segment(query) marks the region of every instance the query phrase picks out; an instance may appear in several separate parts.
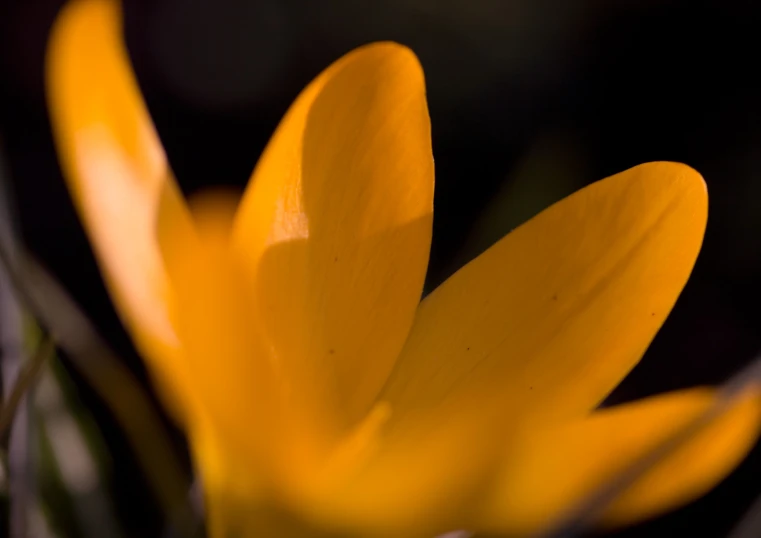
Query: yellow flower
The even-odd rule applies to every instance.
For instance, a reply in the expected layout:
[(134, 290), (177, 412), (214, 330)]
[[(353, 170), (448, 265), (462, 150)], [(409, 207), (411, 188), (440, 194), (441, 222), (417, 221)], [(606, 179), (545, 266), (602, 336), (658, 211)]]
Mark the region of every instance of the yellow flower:
[[(420, 302), (431, 237), (434, 172), (423, 72), (413, 52), (392, 42), (367, 45), (338, 60), (304, 90), (283, 119), (256, 168), (240, 204), (214, 195), (188, 205), (178, 190), (134, 77), (121, 39), (120, 6), (113, 0), (74, 0), (63, 11), (54, 28), (47, 62), (52, 123), (64, 172), (116, 306), (190, 440), (205, 490), (212, 536), (370, 535), (427, 536), (455, 528), (521, 534), (539, 531), (712, 403), (716, 393), (706, 388), (679, 391), (604, 410), (595, 408), (636, 364), (668, 314), (689, 275), (701, 245), (707, 214), (707, 194), (701, 176), (683, 164), (646, 164), (598, 182), (557, 203), (495, 244)], [(755, 441), (761, 416), (759, 399), (747, 396), (617, 498), (602, 519), (615, 525), (656, 514), (701, 495), (733, 468)]]

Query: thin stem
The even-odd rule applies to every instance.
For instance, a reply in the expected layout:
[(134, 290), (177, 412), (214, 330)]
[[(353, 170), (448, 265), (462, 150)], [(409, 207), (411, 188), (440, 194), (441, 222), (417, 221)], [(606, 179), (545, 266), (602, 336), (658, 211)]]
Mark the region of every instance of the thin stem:
[(21, 250), (13, 260), (0, 244), (0, 262), (6, 266), (9, 279), (17, 290), (19, 299), (37, 319), (41, 330), (52, 338), (57, 346), (66, 352), (75, 367), (108, 406), (123, 429), (160, 503), (183, 536), (193, 536), (197, 534), (198, 525), (187, 499), (189, 482), (178, 464), (166, 432), (157, 417), (142, 386), (111, 349), (98, 335), (90, 321), (61, 287), (32, 257)]
[[(4, 272), (0, 266), (0, 336), (2, 348), (2, 361), (0, 368), (2, 374), (3, 396), (13, 392), (20, 374), (24, 367), (23, 324), (18, 295), (14, 292), (13, 279), (10, 268), (17, 252), (18, 239), (13, 210), (2, 174), (4, 164), (0, 161), (0, 247), (7, 260), (8, 270)], [(7, 532), (9, 536), (28, 536), (30, 508), (36, 504), (36, 490), (34, 478), (33, 459), (29, 449), (34, 445), (35, 427), (30, 419), (28, 389), (18, 393), (19, 401), (14, 404), (9, 427), (4, 428), (3, 433), (9, 433), (4, 438), (8, 443), (4, 460), (7, 464), (9, 508)]]
[(30, 361), (24, 364), (6, 401), (0, 408), (0, 438), (4, 437), (9, 429), (18, 408), (30, 386), (35, 382), (43, 366), (52, 356), (55, 350), (55, 345), (52, 339), (48, 337), (43, 337)]

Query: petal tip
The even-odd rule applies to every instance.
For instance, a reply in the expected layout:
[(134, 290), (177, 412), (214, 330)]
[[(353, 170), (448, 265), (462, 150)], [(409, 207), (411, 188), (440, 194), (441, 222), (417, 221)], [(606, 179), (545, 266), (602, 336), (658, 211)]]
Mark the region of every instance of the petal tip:
[(343, 59), (348, 63), (359, 61), (376, 63), (378, 71), (385, 77), (403, 77), (414, 83), (424, 86), (423, 68), (419, 59), (412, 49), (405, 45), (392, 41), (377, 41), (360, 46), (347, 54)]
[(682, 211), (686, 211), (702, 222), (702, 226), (696, 227), (703, 231), (707, 222), (708, 210), (708, 192), (707, 185), (701, 174), (687, 164), (668, 161), (658, 161), (641, 164), (622, 174), (650, 184), (659, 191), (670, 194), (671, 199), (677, 198)]
[(703, 177), (697, 170), (686, 164), (678, 162), (668, 161), (656, 161), (642, 164), (633, 168), (639, 170), (644, 174), (666, 178), (670, 178), (673, 182), (682, 184), (686, 188), (702, 194), (707, 198), (707, 186)]
[(371, 42), (354, 49), (353, 53), (360, 54), (372, 53), (382, 55), (386, 57), (406, 61), (414, 61), (419, 63), (417, 56), (409, 46), (393, 41), (388, 40), (384, 41)]
[(58, 12), (51, 31), (48, 48), (49, 52), (53, 43), (58, 43), (63, 36), (74, 35), (79, 31), (92, 26), (94, 20), (102, 24), (107, 21), (120, 20), (120, 3), (116, 0), (72, 0), (63, 4)]

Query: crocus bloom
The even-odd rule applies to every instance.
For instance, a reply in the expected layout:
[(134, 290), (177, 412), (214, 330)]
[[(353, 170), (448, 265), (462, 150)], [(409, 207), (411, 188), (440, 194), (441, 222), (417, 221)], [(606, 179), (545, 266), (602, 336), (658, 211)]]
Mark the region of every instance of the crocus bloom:
[[(423, 73), (414, 53), (394, 43), (375, 43), (353, 51), (328, 68), (300, 94), (273, 135), (239, 203), (214, 195), (188, 205), (179, 192), (133, 75), (120, 35), (120, 6), (112, 0), (75, 0), (63, 11), (53, 30), (48, 59), (48, 86), (53, 127), (64, 172), (116, 306), (178, 420), (186, 429), (206, 494), (211, 536), (308, 536), (313, 535), (428, 536), (454, 529), (523, 534), (539, 531), (712, 403), (716, 394), (708, 388), (686, 389), (603, 410), (596, 407), (640, 359), (686, 282), (700, 248), (707, 216), (707, 195), (702, 177), (683, 164), (645, 164), (598, 182), (557, 203), (505, 237), (420, 302), (431, 239), (434, 173)], [(761, 412), (757, 397), (749, 394), (683, 447), (651, 470), (609, 506), (601, 521), (617, 525), (655, 514), (700, 496), (733, 468), (756, 440)]]

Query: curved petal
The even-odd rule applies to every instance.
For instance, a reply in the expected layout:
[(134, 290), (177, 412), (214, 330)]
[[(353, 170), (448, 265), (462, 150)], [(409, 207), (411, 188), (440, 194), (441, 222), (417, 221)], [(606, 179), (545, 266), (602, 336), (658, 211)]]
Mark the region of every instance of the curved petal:
[(432, 229), (433, 165), (429, 122), (422, 69), (412, 51), (394, 43), (376, 43), (357, 49), (336, 62), (303, 91), (280, 124), (253, 175), (236, 222), (235, 245), (246, 263), (270, 344), (293, 391), (312, 407), (336, 418), (338, 430), (351, 426), (367, 411), (386, 378), (404, 342), (420, 298), (428, 257)]
[(700, 247), (707, 218), (707, 195), (702, 177), (687, 166), (670, 163), (645, 164), (593, 184), (560, 201), (508, 235), (455, 274), (422, 302), (404, 350), (381, 397), (390, 403), (395, 413), (438, 407), (446, 400), (452, 408), (478, 405), (482, 415), (489, 398), (501, 414), (543, 410), (556, 418), (580, 416), (595, 407), (638, 361), (670, 311), (689, 276)]
[[(658, 396), (593, 413), (590, 417), (545, 430), (537, 428), (513, 446), (506, 456), (506, 465), (498, 477), (491, 498), (484, 504), (477, 527), (483, 531), (523, 535), (546, 530), (600, 487), (705, 411), (714, 401), (714, 392), (706, 389), (692, 389)], [(757, 391), (753, 389), (694, 435), (687, 443), (646, 472), (607, 508), (603, 518), (606, 524), (622, 524), (652, 516), (688, 502), (705, 493), (734, 468), (754, 444), (761, 425), (761, 399)]]
[[(186, 375), (193, 392), (193, 412), (186, 424), (202, 471), (218, 477), (220, 496), (239, 496), (222, 485), (257, 483), (260, 490), (285, 487), (290, 483), (302, 481), (334, 440), (325, 438), (328, 427), (315, 415), (310, 415), (308, 422), (301, 409), (294, 409), (291, 400), (286, 398), (287, 384), (279, 377), (271, 349), (266, 348), (255, 306), (254, 295), (238, 257), (230, 248), (231, 231), (238, 200), (222, 191), (206, 192), (192, 199), (188, 208), (171, 208), (171, 199), (162, 196), (159, 212), (158, 231), (159, 244), (169, 283), (168, 303), (170, 316), (182, 345)], [(218, 461), (222, 459), (240, 462), (234, 465)], [(225, 477), (225, 472), (232, 471), (235, 476)]]
[(237, 202), (220, 192), (196, 198), (185, 211), (172, 211), (170, 199), (162, 198), (159, 212), (158, 235), (162, 257), (169, 281), (169, 313), (183, 347), (186, 374), (198, 403), (195, 413), (188, 425), (193, 438), (202, 438), (202, 446), (209, 446), (212, 438), (231, 456), (245, 450), (258, 474), (270, 463), (268, 449), (278, 441), (275, 427), (278, 410), (273, 408), (272, 391), (278, 389), (252, 315), (253, 306), (252, 295), (229, 248), (230, 230)]
[[(230, 230), (237, 201), (221, 193), (207, 193), (190, 201), (190, 210), (177, 214), (166, 221), (159, 219), (159, 242), (170, 282), (170, 313), (183, 347), (188, 372), (198, 403), (187, 425), (195, 462), (202, 477), (207, 500), (209, 527), (212, 536), (248, 536), (315, 533), (278, 503), (277, 494), (299, 488), (315, 479), (315, 456), (329, 444), (319, 437), (326, 430), (321, 423), (304, 422), (302, 414), (283, 399), (285, 385), (277, 375), (270, 351), (264, 347), (254, 306), (253, 294), (236, 255), (230, 248)], [(163, 198), (159, 216), (169, 212)]]
[(68, 187), (87, 232), (114, 303), (140, 351), (176, 398), (181, 390), (184, 375), (179, 363), (177, 340), (167, 314), (166, 281), (155, 238), (155, 221), (160, 194), (173, 198), (175, 208), (184, 204), (172, 177), (162, 148), (132, 73), (121, 36), (121, 6), (114, 0), (73, 0), (64, 7), (55, 24), (49, 44), (46, 69), (51, 120), (60, 160)]

